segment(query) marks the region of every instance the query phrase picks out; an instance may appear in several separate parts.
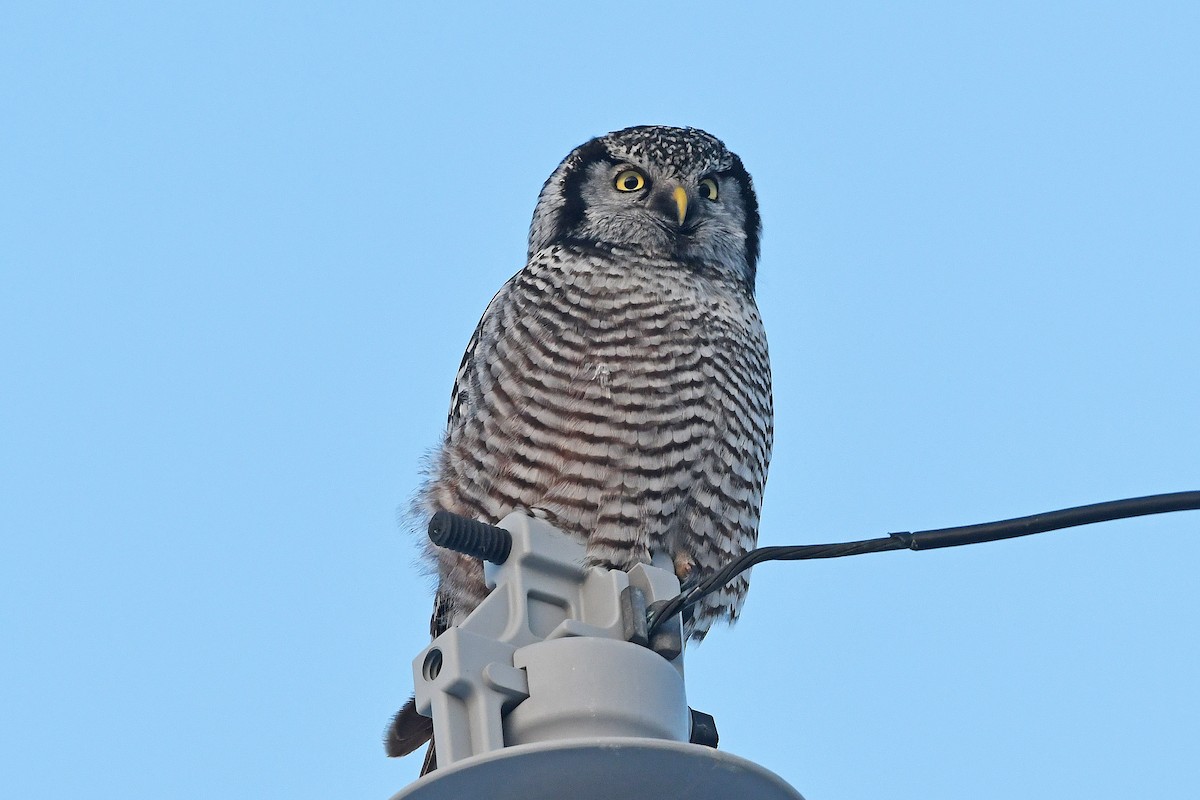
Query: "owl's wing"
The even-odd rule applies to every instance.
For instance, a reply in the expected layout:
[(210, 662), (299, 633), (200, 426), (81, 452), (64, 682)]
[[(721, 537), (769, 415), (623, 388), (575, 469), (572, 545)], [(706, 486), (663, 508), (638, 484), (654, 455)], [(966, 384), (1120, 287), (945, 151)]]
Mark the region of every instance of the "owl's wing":
[[(469, 411), (467, 405), (474, 394), (470, 389), (476, 378), (477, 361), (474, 356), (492, 316), (503, 302), (503, 297), (517, 276), (515, 275), (505, 283), (488, 304), (468, 343), (454, 381), (447, 421), (447, 434), (457, 429), (456, 421)], [(433, 730), (432, 720), (416, 712), (415, 698), (409, 700), (393, 718), (385, 736), (385, 749), (388, 756), (395, 757), (409, 754), (426, 742), (431, 742), (422, 768), (422, 776), (436, 767), (436, 753), (432, 742)], [(436, 638), (451, 625), (451, 605), (440, 589), (436, 594), (430, 625), (431, 638)]]
[(486, 324), (501, 300), (502, 296), (509, 290), (510, 286), (520, 273), (519, 272), (508, 280), (492, 298), (481, 317), (467, 345), (455, 378), (451, 394), (451, 400), (447, 420), (447, 431), (454, 428), (454, 421), (464, 413), (467, 396), (466, 390), (474, 378), (475, 361), (474, 356), (475, 351), (483, 337)]

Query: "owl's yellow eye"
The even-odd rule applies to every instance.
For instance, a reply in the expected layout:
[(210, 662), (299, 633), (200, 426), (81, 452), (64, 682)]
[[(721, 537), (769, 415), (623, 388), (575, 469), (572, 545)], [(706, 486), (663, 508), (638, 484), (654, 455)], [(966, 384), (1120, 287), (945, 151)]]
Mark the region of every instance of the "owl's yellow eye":
[(701, 196), (710, 201), (714, 201), (718, 199), (718, 186), (715, 179), (711, 178), (705, 178), (700, 183), (699, 188), (699, 192)]
[(633, 192), (642, 189), (645, 185), (645, 178), (638, 170), (628, 169), (621, 172), (616, 178), (615, 183), (615, 187), (618, 191), (627, 192)]

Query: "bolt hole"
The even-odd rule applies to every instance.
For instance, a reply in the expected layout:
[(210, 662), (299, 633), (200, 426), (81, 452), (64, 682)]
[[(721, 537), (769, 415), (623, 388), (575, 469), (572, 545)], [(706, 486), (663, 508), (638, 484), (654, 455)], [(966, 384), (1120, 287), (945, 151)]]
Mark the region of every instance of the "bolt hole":
[(422, 668), (422, 674), (427, 681), (434, 681), (440, 673), (443, 663), (442, 653), (439, 649), (435, 648), (428, 652), (424, 661)]

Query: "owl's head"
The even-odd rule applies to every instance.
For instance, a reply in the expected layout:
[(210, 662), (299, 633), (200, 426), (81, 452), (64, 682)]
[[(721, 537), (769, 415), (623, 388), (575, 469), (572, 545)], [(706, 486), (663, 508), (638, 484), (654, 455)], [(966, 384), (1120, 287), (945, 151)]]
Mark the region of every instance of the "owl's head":
[(617, 246), (650, 255), (732, 271), (753, 290), (760, 235), (760, 217), (751, 179), (738, 156), (728, 150), (721, 141), (699, 129), (640, 125), (597, 137), (577, 148), (565, 158), (543, 186), (531, 226), (529, 256), (556, 243), (600, 247)]

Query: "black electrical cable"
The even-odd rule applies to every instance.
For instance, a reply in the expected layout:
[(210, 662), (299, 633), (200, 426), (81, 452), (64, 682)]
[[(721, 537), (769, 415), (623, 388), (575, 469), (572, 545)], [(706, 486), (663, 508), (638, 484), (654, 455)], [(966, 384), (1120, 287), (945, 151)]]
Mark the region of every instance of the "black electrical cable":
[(740, 573), (761, 562), (773, 560), (801, 560), (839, 557), (903, 549), (924, 550), (994, 541), (1118, 519), (1187, 510), (1200, 510), (1200, 491), (1189, 491), (1098, 503), (994, 522), (924, 531), (891, 533), (887, 537), (845, 543), (766, 547), (755, 549), (736, 559), (712, 575), (690, 587), (658, 609), (649, 622), (649, 631), (723, 586)]

